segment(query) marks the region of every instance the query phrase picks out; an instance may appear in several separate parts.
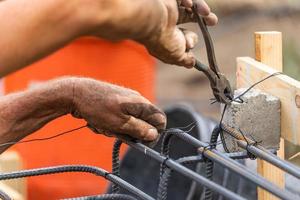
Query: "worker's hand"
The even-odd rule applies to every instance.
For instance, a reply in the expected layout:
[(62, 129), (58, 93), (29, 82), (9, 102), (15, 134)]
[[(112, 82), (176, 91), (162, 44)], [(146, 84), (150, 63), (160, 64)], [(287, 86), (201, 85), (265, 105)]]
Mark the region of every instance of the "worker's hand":
[(164, 113), (137, 92), (129, 89), (87, 78), (72, 78), (73, 89), (74, 93), (72, 113), (74, 117), (85, 119), (92, 130), (98, 133), (103, 133), (109, 136), (121, 136), (128, 135), (134, 138), (144, 141), (153, 141), (158, 138), (160, 132), (164, 130), (166, 125), (166, 118)]
[(197, 21), (195, 16), (193, 16), (192, 7), (196, 5), (199, 15), (203, 16), (208, 25), (214, 25), (217, 23), (217, 19), (216, 15), (210, 12), (210, 9), (204, 0), (144, 0), (128, 1), (112, 0), (105, 6), (105, 10), (102, 4), (100, 11), (91, 9), (87, 12), (82, 13), (91, 13), (92, 21), (99, 18), (94, 18), (95, 14), (104, 19), (93, 22), (91, 27), (82, 29), (87, 33), (106, 39), (113, 40), (132, 39), (146, 46), (146, 47), (151, 54), (166, 63), (184, 66), (191, 69), (195, 63), (195, 59), (193, 53), (189, 51), (194, 48), (198, 40), (197, 35), (191, 31), (180, 29), (177, 25), (184, 23)]
[(204, 17), (208, 25), (215, 25), (217, 22), (217, 18), (215, 14), (211, 13), (209, 8), (206, 3), (202, 0), (177, 0), (177, 2), (174, 0), (161, 0), (165, 9), (166, 14), (163, 19), (164, 20), (162, 24), (161, 29), (142, 41), (141, 41), (147, 48), (152, 55), (167, 63), (172, 64), (184, 66), (188, 68), (192, 68), (194, 66), (195, 62), (194, 54), (190, 50), (194, 48), (198, 40), (197, 35), (191, 31), (180, 29), (177, 25), (181, 23), (191, 22), (195, 21), (195, 16), (194, 18), (191, 8), (195, 3), (197, 7), (198, 13)]

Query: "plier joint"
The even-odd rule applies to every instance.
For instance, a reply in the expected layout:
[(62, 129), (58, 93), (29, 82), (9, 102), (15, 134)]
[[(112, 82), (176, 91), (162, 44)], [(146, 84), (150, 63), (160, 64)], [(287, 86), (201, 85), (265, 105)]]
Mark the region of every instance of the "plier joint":
[(209, 67), (197, 60), (195, 65), (194, 67), (198, 70), (203, 72), (208, 78), (209, 79), (212, 90), (217, 102), (223, 103), (225, 104), (229, 104), (231, 103), (233, 98), (233, 94), (230, 83), (226, 77), (225, 75), (220, 72), (216, 61), (213, 43), (205, 22), (203, 18), (197, 13), (197, 9), (193, 6), (193, 12), (195, 16), (196, 17), (204, 39), (206, 47), (208, 61), (209, 63)]

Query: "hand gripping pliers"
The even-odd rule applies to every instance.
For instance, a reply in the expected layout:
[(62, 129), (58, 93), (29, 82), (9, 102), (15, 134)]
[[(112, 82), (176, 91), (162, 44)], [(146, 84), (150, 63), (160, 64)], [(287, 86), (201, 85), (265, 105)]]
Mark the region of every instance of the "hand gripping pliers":
[(213, 43), (205, 22), (203, 18), (197, 13), (196, 8), (197, 7), (193, 7), (193, 12), (196, 18), (204, 39), (206, 47), (208, 61), (209, 63), (209, 67), (202, 63), (198, 60), (196, 60), (196, 63), (194, 67), (198, 70), (203, 72), (208, 78), (209, 79), (212, 90), (217, 102), (223, 103), (226, 104), (230, 104), (232, 101), (233, 97), (233, 93), (231, 88), (230, 83), (224, 74), (220, 73), (216, 60), (215, 55)]

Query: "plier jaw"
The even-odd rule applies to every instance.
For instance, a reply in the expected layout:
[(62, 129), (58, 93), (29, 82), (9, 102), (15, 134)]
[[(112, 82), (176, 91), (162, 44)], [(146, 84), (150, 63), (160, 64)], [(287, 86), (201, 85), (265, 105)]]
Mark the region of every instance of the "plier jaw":
[(230, 84), (228, 80), (225, 76), (225, 75), (219, 73), (219, 78), (216, 78), (215, 83), (212, 85), (211, 83), (211, 87), (213, 91), (213, 93), (215, 97), (217, 102), (223, 103), (228, 105), (232, 102), (233, 98), (233, 93)]
[(200, 62), (201, 61), (196, 60), (196, 63), (194, 67), (195, 68), (200, 71), (204, 73), (208, 78), (210, 82), (211, 87), (216, 100), (214, 101), (222, 103), (227, 104), (227, 105), (231, 103), (233, 99), (233, 92), (231, 88), (230, 82), (228, 80), (225, 76), (225, 75), (219, 72), (215, 73), (212, 69), (205, 65)]

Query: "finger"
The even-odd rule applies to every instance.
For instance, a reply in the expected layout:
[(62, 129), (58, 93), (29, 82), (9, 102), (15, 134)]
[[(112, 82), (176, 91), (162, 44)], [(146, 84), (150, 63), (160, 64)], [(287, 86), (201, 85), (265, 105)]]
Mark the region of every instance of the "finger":
[(193, 4), (193, 1), (191, 0), (182, 0), (181, 5), (187, 8), (192, 8)]
[[(197, 22), (197, 19), (193, 13), (194, 12), (190, 12), (189, 9), (187, 9), (183, 7), (179, 7), (179, 18), (177, 24), (182, 24), (192, 22)], [(213, 13), (209, 13), (208, 15), (204, 16), (203, 16), (205, 20), (207, 25), (212, 26), (217, 24), (218, 22), (218, 17)]]
[(198, 35), (195, 33), (191, 31), (184, 29), (182, 29), (182, 31), (184, 34), (186, 42), (186, 47), (187, 51), (194, 48), (195, 46), (198, 42)]
[(188, 11), (185, 7), (180, 7), (178, 8), (179, 14), (179, 16), (177, 24), (182, 24), (192, 22), (196, 22), (196, 18), (194, 18), (193, 13)]
[(210, 13), (208, 16), (204, 17), (204, 19), (205, 21), (208, 26), (213, 26), (217, 24), (218, 23), (218, 19), (216, 15), (214, 13)]
[(181, 58), (181, 60), (180, 58), (176, 64), (182, 66), (183, 66), (189, 69), (193, 68), (195, 66), (196, 60), (194, 54), (191, 52), (186, 52), (188, 53), (184, 53)]
[(132, 116), (130, 116), (127, 122), (121, 127), (120, 126), (120, 131), (122, 134), (126, 134), (134, 138), (144, 141), (153, 141), (157, 139), (159, 135), (157, 129), (148, 123), (142, 120), (136, 118)]
[(194, 0), (193, 2), (197, 10), (198, 14), (202, 15), (203, 16), (208, 16), (210, 13), (211, 12), (209, 7), (205, 1), (203, 0)]
[(192, 8), (186, 8), (187, 13), (192, 13), (193, 12)]
[(160, 109), (149, 103), (145, 103), (143, 102), (147, 102), (145, 98), (141, 97), (136, 101), (138, 102), (134, 103), (125, 103), (121, 104), (121, 107), (123, 111), (126, 115), (129, 115), (141, 120), (142, 120), (148, 123), (160, 131), (164, 130), (166, 126), (166, 119), (165, 115)]

